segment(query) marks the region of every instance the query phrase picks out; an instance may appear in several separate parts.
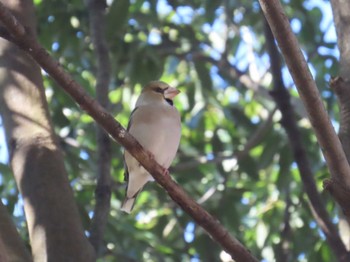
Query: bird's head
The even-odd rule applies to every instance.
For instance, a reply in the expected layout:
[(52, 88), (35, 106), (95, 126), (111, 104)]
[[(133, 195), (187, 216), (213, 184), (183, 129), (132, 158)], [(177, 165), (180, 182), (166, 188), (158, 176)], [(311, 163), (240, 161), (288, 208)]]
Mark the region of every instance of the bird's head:
[(153, 81), (149, 83), (143, 88), (143, 89), (141, 94), (136, 104), (136, 106), (153, 103), (163, 103), (173, 105), (173, 98), (181, 92), (175, 88), (170, 86), (164, 82), (160, 81)]

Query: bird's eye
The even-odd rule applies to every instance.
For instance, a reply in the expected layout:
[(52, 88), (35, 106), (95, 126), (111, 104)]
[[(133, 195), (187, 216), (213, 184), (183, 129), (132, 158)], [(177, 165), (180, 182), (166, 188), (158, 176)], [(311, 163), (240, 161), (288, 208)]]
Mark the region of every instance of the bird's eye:
[(164, 91), (162, 88), (158, 87), (156, 89), (155, 87), (155, 92), (162, 93), (163, 95)]

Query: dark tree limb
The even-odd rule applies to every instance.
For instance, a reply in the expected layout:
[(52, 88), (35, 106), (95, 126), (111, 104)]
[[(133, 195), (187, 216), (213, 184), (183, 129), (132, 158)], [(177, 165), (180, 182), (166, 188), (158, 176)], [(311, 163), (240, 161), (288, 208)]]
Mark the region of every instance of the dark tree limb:
[[(331, 194), (336, 193), (347, 192), (350, 188), (350, 168), (346, 157), (339, 139), (331, 123), (323, 104), (322, 100), (304, 57), (299, 47), (298, 41), (292, 31), (288, 20), (284, 12), (280, 1), (276, 0), (259, 0), (262, 9), (281, 50), (287, 65), (298, 90), (301, 99), (306, 109), (312, 126), (315, 132), (318, 142), (320, 145), (331, 175), (331, 180), (327, 182), (325, 189), (328, 189)], [(338, 201), (339, 198), (333, 195), (340, 205), (345, 209), (349, 209), (348, 205), (344, 206), (344, 202)]]
[(305, 191), (309, 199), (313, 215), (320, 228), (321, 228), (325, 235), (329, 244), (339, 261), (350, 261), (350, 255), (347, 251), (338, 233), (337, 229), (331, 220), (317, 189), (314, 177), (306, 151), (305, 147), (303, 143), (300, 131), (298, 127), (295, 114), (291, 102), (290, 96), (284, 84), (282, 76), (280, 56), (271, 31), (267, 23), (265, 23), (265, 31), (267, 48), (270, 58), (271, 72), (273, 76), (273, 89), (271, 93), (282, 114), (282, 118), (281, 123), (287, 133), (294, 158), (298, 167)]
[(191, 198), (188, 195), (170, 176), (152, 157), (113, 117), (95, 100), (88, 95), (82, 87), (67, 74), (63, 69), (31, 35), (27, 33), (24, 27), (20, 23), (0, 1), (0, 19), (11, 34), (15, 40), (15, 43), (22, 47), (80, 106), (84, 110), (98, 123), (120, 144), (134, 156), (155, 179), (168, 193), (171, 198), (186, 212), (191, 216), (198, 225), (202, 226), (209, 235), (227, 252), (231, 255), (234, 260), (243, 262), (258, 261), (236, 238), (232, 237), (226, 229), (221, 225), (217, 219), (212, 216)]
[[(110, 209), (111, 187), (111, 141), (108, 134), (98, 125), (96, 126), (97, 148), (97, 186), (95, 192), (96, 205), (95, 206), (90, 231), (90, 236), (89, 238), (98, 255), (102, 247), (104, 232), (108, 220), (108, 216)], [(109, 91), (110, 75), (110, 63), (108, 46), (106, 41), (105, 30), (106, 26), (105, 19), (105, 14), (106, 4), (104, 0), (88, 0), (88, 5), (91, 37), (93, 44), (97, 62), (96, 67), (96, 71), (97, 75), (96, 80), (96, 99), (100, 105), (107, 109), (109, 106), (109, 99), (108, 95)]]

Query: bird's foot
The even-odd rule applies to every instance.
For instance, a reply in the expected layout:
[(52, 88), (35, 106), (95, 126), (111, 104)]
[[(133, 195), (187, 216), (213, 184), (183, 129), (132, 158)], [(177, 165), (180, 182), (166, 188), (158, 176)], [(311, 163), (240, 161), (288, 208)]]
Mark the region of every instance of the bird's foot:
[(152, 160), (155, 160), (155, 157), (153, 153), (149, 151), (147, 151), (149, 155)]
[(169, 176), (170, 175), (169, 170), (163, 167), (162, 168), (162, 174), (165, 176)]

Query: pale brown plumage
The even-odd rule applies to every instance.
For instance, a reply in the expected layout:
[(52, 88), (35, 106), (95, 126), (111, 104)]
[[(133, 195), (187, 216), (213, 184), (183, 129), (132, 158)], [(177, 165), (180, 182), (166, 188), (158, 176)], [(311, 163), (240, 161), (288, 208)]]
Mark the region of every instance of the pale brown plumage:
[[(173, 105), (173, 99), (179, 92), (178, 90), (161, 81), (153, 81), (146, 85), (136, 103), (135, 108), (131, 115), (128, 127), (128, 131), (134, 136), (145, 149), (152, 153), (156, 161), (166, 169), (168, 169), (176, 154), (179, 145), (181, 134), (181, 121), (180, 116), (177, 110)], [(153, 181), (153, 178), (126, 150), (124, 154), (125, 168), (125, 178), (128, 183), (124, 202), (121, 209), (129, 214), (133, 207), (135, 199), (144, 186), (149, 181)]]

